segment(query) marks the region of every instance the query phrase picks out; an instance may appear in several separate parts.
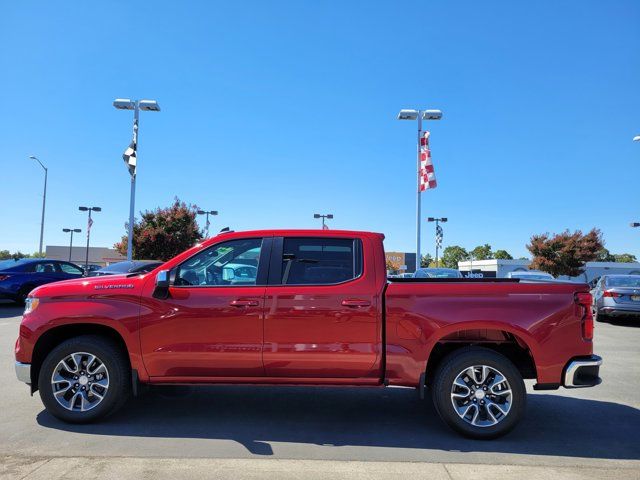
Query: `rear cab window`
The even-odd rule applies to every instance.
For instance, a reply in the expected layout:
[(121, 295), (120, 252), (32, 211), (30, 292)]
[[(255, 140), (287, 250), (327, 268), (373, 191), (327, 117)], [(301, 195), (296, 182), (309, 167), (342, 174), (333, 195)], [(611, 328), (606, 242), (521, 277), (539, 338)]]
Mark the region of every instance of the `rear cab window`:
[(283, 239), (279, 281), (280, 285), (332, 285), (354, 280), (362, 275), (363, 268), (361, 240), (352, 238), (310, 237), (291, 237)]

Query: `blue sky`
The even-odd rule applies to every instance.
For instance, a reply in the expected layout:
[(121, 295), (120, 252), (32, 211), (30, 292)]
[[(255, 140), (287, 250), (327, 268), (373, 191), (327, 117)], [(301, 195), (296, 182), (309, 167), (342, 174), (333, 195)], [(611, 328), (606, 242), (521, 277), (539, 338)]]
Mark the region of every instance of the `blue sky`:
[[(110, 106), (114, 97), (157, 98), (163, 112), (141, 114), (137, 211), (169, 204), (174, 196), (220, 213), (211, 228), (316, 227), (313, 212), (333, 212), (332, 227), (385, 232), (387, 249), (413, 251), (415, 231), (415, 123), (394, 120), (399, 108), (441, 108), (444, 120), (430, 123), (432, 151), (439, 187), (423, 194), (423, 216), (447, 216), (444, 243), (471, 247), (486, 242), (520, 257), (531, 234), (600, 227), (610, 251), (640, 254), (640, 229), (631, 230), (629, 221), (640, 221), (640, 144), (630, 141), (640, 130), (640, 2), (623, 0), (612, 2), (580, 1), (564, 2), (313, 2), (309, 1), (177, 2), (8, 2), (0, 19), (0, 158), (2, 186), (0, 249), (35, 251), (38, 246), (42, 182), (42, 169), (26, 157), (35, 153), (50, 169), (44, 244), (67, 244), (62, 227), (86, 227), (86, 217), (77, 210), (78, 205), (102, 206), (92, 230), (92, 246), (111, 246), (123, 233), (128, 214), (129, 180), (121, 155), (131, 136), (131, 115)], [(433, 253), (433, 225), (424, 224), (424, 251)]]

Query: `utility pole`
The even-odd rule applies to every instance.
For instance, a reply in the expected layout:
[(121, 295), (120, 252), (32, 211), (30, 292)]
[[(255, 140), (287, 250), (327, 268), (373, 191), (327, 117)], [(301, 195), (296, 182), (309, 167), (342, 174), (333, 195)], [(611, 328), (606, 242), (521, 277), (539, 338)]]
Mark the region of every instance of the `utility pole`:
[(325, 219), (332, 219), (334, 218), (333, 214), (314, 214), (314, 218), (322, 218), (322, 228), (323, 230), (327, 230), (329, 228), (326, 226)]
[(439, 223), (441, 222), (445, 223), (448, 221), (448, 217), (436, 218), (432, 217), (428, 217), (427, 222), (435, 222), (436, 226), (435, 245), (435, 257), (436, 267), (439, 267), (439, 250), (442, 246), (443, 234), (443, 230)]
[(40, 235), (39, 246), (39, 254), (42, 255), (43, 251), (43, 237), (44, 225), (45, 213), (46, 201), (47, 185), (48, 169), (44, 165), (37, 157), (32, 155), (29, 158), (37, 161), (44, 170), (45, 174), (44, 183), (43, 202), (42, 206), (41, 223)]
[(76, 233), (80, 233), (82, 229), (75, 228), (77, 229), (63, 228), (62, 231), (66, 233), (70, 233), (70, 237), (69, 258), (69, 262), (71, 262), (72, 256), (73, 236), (74, 232)]
[(416, 264), (419, 265), (421, 260), (421, 196), (420, 169), (422, 128), (422, 120), (440, 120), (442, 117), (442, 111), (438, 110), (422, 110), (402, 109), (397, 116), (397, 120), (418, 120), (417, 151), (417, 157), (416, 176), (417, 180), (416, 193)]
[(128, 229), (127, 258), (128, 262), (132, 260), (133, 235), (134, 221), (135, 199), (137, 164), (137, 148), (138, 142), (139, 110), (152, 111), (161, 111), (157, 101), (153, 100), (143, 100), (115, 99), (113, 105), (116, 109), (123, 110), (134, 110), (133, 140), (130, 145), (125, 151), (123, 158), (127, 164), (131, 178), (129, 218)]
[(197, 214), (200, 215), (206, 215), (205, 234), (205, 238), (209, 238), (209, 228), (210, 226), (209, 215), (215, 216), (218, 215), (218, 211), (210, 210), (212, 211), (197, 210)]
[(86, 249), (85, 268), (85, 272), (88, 272), (88, 266), (90, 238), (90, 233), (93, 222), (91, 215), (93, 211), (97, 212), (101, 212), (101, 207), (92, 207), (80, 206), (79, 209), (81, 211), (88, 211), (87, 237)]

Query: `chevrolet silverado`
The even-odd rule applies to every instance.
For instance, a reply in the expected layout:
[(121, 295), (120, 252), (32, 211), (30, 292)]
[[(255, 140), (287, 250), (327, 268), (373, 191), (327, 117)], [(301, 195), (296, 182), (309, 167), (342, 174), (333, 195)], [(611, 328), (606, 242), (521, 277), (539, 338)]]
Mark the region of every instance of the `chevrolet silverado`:
[(587, 284), (532, 282), (510, 279), (421, 278), (387, 279), (382, 234), (352, 231), (312, 230), (268, 230), (246, 232), (226, 232), (197, 245), (148, 273), (67, 280), (38, 287), (28, 297), (15, 348), (17, 377), (39, 393), (47, 411), (66, 422), (92, 422), (115, 411), (143, 384), (244, 384), (409, 387), (430, 395), (441, 420), (465, 436), (491, 439), (512, 430), (524, 413), (526, 398), (524, 379), (534, 379), (533, 389), (545, 390), (599, 385), (600, 357), (593, 355), (591, 299)]

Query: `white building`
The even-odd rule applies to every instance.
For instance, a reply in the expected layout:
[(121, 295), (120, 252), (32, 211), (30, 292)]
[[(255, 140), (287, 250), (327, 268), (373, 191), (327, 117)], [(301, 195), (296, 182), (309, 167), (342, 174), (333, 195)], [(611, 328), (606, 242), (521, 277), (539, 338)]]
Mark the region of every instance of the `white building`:
[[(491, 260), (479, 260), (458, 262), (458, 269), (462, 272), (465, 277), (480, 278), (502, 278), (506, 277), (507, 273), (514, 271), (528, 271), (531, 260), (516, 260), (489, 259)], [(588, 282), (597, 277), (608, 274), (636, 274), (640, 275), (640, 263), (636, 262), (632, 263), (606, 262), (587, 262), (585, 266), (585, 272), (581, 275), (577, 277), (559, 277), (562, 279)]]

